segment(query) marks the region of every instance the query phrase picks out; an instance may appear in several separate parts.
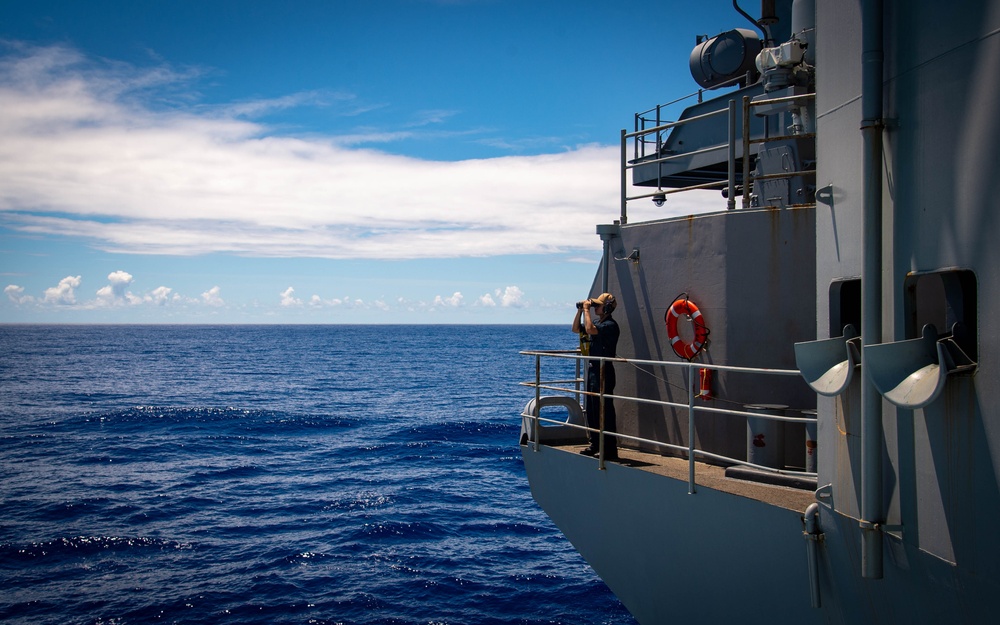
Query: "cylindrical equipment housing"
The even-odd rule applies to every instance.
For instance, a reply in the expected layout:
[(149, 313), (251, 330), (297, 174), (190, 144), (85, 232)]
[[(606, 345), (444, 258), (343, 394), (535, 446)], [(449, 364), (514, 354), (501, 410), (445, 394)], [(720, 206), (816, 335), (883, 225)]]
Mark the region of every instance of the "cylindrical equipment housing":
[(733, 29), (701, 42), (692, 50), (689, 63), (693, 78), (701, 87), (710, 89), (730, 83), (750, 72), (754, 81), (759, 74), (755, 64), (756, 57), (762, 49), (762, 44), (758, 34), (748, 29)]

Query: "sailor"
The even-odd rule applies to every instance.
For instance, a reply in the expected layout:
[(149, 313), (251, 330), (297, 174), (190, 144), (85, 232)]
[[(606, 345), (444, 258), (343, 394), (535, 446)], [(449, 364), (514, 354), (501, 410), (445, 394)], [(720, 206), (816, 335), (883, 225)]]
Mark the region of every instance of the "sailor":
[[(589, 356), (594, 357), (603, 357), (612, 358), (617, 356), (617, 344), (620, 333), (619, 325), (612, 317), (617, 302), (611, 293), (603, 293), (597, 297), (579, 302), (573, 320), (572, 331), (589, 337)], [(616, 381), (613, 363), (609, 361), (590, 360), (587, 369), (585, 409), (588, 427), (595, 431), (601, 428), (601, 404), (599, 395), (602, 391), (602, 367), (603, 369), (603, 394), (608, 395), (613, 393)], [(604, 397), (604, 432), (616, 432), (616, 415), (613, 399)], [(604, 443), (606, 460), (618, 460), (617, 439), (612, 436), (605, 436)], [(589, 447), (580, 452), (586, 455), (594, 456), (599, 453), (600, 443), (597, 434), (592, 432)], [(591, 311), (598, 317), (596, 321), (592, 318)]]

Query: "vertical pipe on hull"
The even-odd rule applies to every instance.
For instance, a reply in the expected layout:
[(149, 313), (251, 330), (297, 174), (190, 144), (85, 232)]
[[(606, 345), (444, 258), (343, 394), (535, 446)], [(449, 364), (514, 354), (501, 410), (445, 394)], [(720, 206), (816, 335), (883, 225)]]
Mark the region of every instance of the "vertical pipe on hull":
[(596, 231), (603, 243), (603, 255), (601, 269), (602, 278), (601, 281), (601, 292), (609, 292), (609, 279), (610, 263), (612, 256), (611, 241), (614, 237), (620, 236), (621, 228), (619, 221), (615, 221), (614, 224), (597, 225)]
[(611, 246), (610, 238), (605, 238), (603, 242), (602, 274), (602, 288), (601, 293), (605, 293), (608, 292), (609, 286), (609, 276), (611, 252), (610, 246)]
[[(862, 339), (865, 346), (882, 343), (882, 186), (881, 163), (882, 159), (883, 45), (883, 0), (862, 0), (862, 131), (864, 143), (863, 176), (862, 325)], [(882, 450), (883, 442), (882, 419), (882, 399), (869, 378), (864, 376), (862, 382), (862, 447), (861, 454), (862, 476), (861, 526), (862, 546), (862, 576), (867, 579), (881, 579), (883, 575), (882, 535), (878, 526), (882, 521)], [(868, 371), (863, 350), (862, 369)]]
[(735, 194), (735, 156), (736, 152), (735, 148), (736, 144), (736, 103), (735, 99), (730, 99), (728, 111), (728, 167), (727, 210), (734, 210), (736, 205)]
[(804, 514), (804, 537), (807, 542), (807, 560), (810, 590), (810, 605), (814, 608), (822, 608), (819, 579), (819, 565), (818, 542), (823, 539), (823, 535), (818, 526), (819, 508), (818, 503), (812, 503), (807, 508)]

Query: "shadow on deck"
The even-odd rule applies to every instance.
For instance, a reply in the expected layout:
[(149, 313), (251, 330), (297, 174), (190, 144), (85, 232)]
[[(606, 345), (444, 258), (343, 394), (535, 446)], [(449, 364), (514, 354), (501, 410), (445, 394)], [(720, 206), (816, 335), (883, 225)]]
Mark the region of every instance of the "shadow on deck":
[[(735, 472), (730, 468), (731, 476), (727, 477), (727, 468), (695, 461), (695, 480), (696, 488), (707, 488), (744, 497), (786, 509), (802, 512), (812, 503), (816, 501), (813, 491), (745, 479), (758, 472), (744, 470)], [(687, 459), (654, 454), (626, 448), (619, 448), (619, 459), (615, 464), (681, 481), (687, 483), (689, 475), (689, 464)], [(588, 446), (577, 444), (547, 445), (552, 448), (569, 453), (577, 454)], [(594, 457), (595, 468), (598, 460)]]

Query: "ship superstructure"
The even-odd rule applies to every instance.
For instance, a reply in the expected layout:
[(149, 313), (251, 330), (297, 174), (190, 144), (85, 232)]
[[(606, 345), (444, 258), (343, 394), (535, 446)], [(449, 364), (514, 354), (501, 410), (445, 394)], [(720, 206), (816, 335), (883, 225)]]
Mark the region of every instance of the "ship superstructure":
[[(616, 293), (621, 332), (616, 400), (622, 461), (615, 463), (576, 454), (585, 439), (578, 384), (558, 382), (581, 355), (529, 352), (537, 360), (536, 396), (525, 409), (521, 446), (532, 493), (541, 506), (640, 622), (740, 622), (923, 623), (988, 621), (1000, 586), (1000, 538), (989, 523), (1000, 511), (1000, 385), (996, 384), (1000, 345), (992, 313), (1000, 307), (1000, 226), (990, 185), (1000, 174), (1000, 1), (970, 1), (947, 6), (932, 2), (765, 0), (755, 16), (739, 7), (739, 27), (698, 42), (689, 59), (699, 100), (670, 121), (659, 106), (636, 115), (633, 128), (622, 131), (622, 201), (614, 220), (597, 227), (605, 252), (591, 291)], [(718, 188), (720, 211), (688, 217), (630, 223), (628, 207), (639, 201), (661, 205), (679, 191)]]

